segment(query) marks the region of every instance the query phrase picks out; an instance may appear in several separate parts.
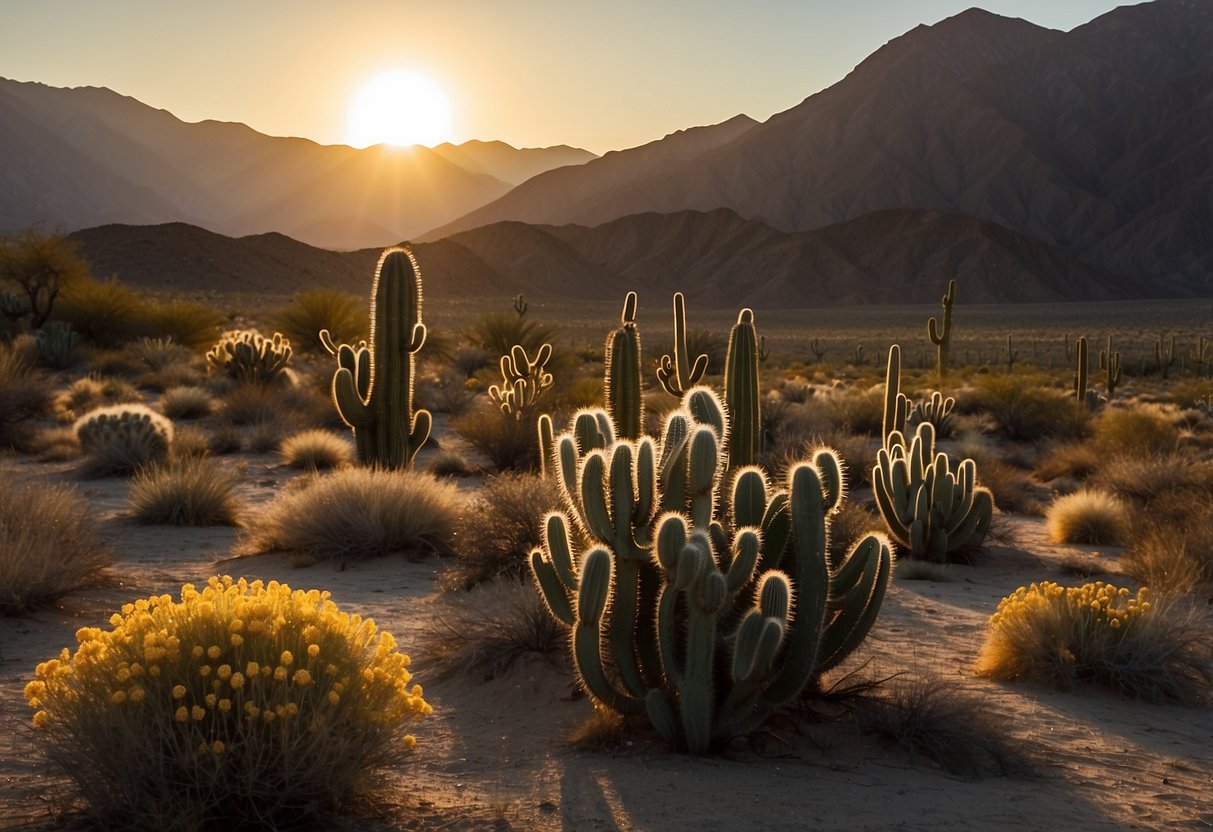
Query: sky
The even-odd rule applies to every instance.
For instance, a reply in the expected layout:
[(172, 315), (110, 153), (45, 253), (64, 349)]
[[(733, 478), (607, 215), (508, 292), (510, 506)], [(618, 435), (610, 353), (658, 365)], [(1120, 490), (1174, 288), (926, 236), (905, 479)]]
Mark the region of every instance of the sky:
[(360, 89), (378, 73), (405, 68), (430, 78), (450, 99), (452, 141), (499, 139), (520, 148), (568, 144), (599, 153), (639, 145), (680, 129), (723, 121), (741, 112), (762, 121), (838, 81), (875, 49), (919, 24), (932, 24), (972, 6), (1067, 31), (1122, 4), (1100, 0), (787, 0), (436, 0), (424, 3), (407, 0), (213, 0), (190, 3), (155, 0), (0, 0), (0, 77), (59, 86), (104, 86), (189, 120), (240, 121), (268, 135), (306, 137), (325, 144), (348, 143), (348, 112)]

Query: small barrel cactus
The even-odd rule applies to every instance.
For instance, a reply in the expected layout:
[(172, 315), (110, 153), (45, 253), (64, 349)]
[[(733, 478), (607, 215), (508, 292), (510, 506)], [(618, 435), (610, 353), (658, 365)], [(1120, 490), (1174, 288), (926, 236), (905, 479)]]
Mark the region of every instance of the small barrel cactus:
[(73, 429), (88, 460), (85, 471), (95, 475), (132, 473), (141, 466), (164, 461), (167, 457), (173, 438), (173, 426), (170, 420), (141, 404), (120, 404), (92, 410), (76, 420)]

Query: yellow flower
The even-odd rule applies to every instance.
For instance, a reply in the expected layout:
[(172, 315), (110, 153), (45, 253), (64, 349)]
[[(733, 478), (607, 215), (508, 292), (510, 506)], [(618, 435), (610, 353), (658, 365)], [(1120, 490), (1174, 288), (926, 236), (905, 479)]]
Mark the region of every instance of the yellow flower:
[(141, 702), (145, 697), (145, 690), (141, 687), (132, 687), (128, 694), (129, 701), (136, 703)]
[(201, 646), (194, 646), (191, 651), (191, 654), (194, 659), (198, 659), (202, 657), (205, 651)]
[(203, 678), (209, 676), (212, 671), (212, 667), (209, 665), (204, 665), (200, 667), (200, 674)]
[(217, 700), (216, 694), (207, 694), (205, 698), (205, 702), (208, 707), (215, 707)]
[(232, 689), (239, 689), (243, 687), (245, 682), (245, 678), (241, 673), (237, 672), (231, 675), (229, 683)]
[(219, 740), (215, 740), (212, 744), (210, 749), (214, 755), (218, 755), (224, 752), (225, 746), (223, 742)]
[(287, 651), (283, 651), (280, 657), (280, 664), (284, 666), (289, 667), (293, 663), (294, 659), (292, 654), (289, 650)]
[(32, 720), (35, 727), (40, 728), (46, 728), (50, 721), (50, 716), (48, 712), (44, 710), (38, 710), (33, 716)]
[(340, 695), (335, 691), (330, 691), (327, 696), (327, 700), (330, 705), (337, 705), (340, 700)]
[(254, 677), (259, 673), (260, 667), (256, 661), (249, 661), (246, 666), (245, 675), (249, 677)]
[(313, 643), (308, 645), (307, 651), (310, 658), (316, 658), (320, 651), (319, 645)]
[(196, 705), (191, 708), (191, 715), (194, 721), (201, 721), (205, 716), (206, 711), (203, 707)]
[(177, 700), (182, 699), (187, 693), (185, 686), (178, 684), (172, 688), (172, 699)]
[(231, 646), (236, 647), (242, 646), (244, 640), (242, 636), (234, 633), (230, 637), (230, 642)]
[(220, 665), (216, 672), (219, 679), (226, 680), (231, 677), (232, 671), (231, 666), (227, 664)]
[(216, 645), (213, 645), (207, 649), (207, 656), (212, 660), (218, 659), (221, 654), (221, 648)]
[(110, 699), (114, 704), (121, 705), (127, 701), (127, 693), (122, 690), (112, 692)]
[(218, 709), (223, 713), (228, 713), (230, 710), (232, 704), (230, 699), (225, 698), (218, 701)]
[(282, 666), (278, 666), (274, 671), (274, 677), (276, 681), (284, 681), (287, 677), (287, 672), (286, 667)]
[(180, 706), (175, 713), (175, 718), (177, 722), (187, 722), (189, 719), (189, 710), (184, 706)]
[(305, 669), (300, 669), (293, 675), (293, 682), (298, 685), (305, 686), (311, 684), (312, 680), (310, 673)]

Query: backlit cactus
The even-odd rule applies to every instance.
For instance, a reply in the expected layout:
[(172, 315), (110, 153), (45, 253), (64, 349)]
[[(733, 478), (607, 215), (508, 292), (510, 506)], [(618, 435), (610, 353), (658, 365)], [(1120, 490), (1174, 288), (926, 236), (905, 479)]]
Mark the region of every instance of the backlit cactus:
[(890, 347), (887, 362), (885, 391), (882, 420), (882, 445), (887, 446), (889, 437), (895, 433), (904, 433), (910, 409), (908, 397), (900, 392), (900, 380), (901, 366), (899, 345), (894, 344)]
[(292, 354), (290, 343), (281, 333), (275, 332), (270, 339), (252, 330), (233, 330), (224, 333), (212, 349), (206, 353), (206, 358), (211, 367), (239, 381), (261, 383), (277, 379), (285, 368)]
[(501, 357), (500, 364), (502, 383), (498, 385), (491, 385), (488, 391), (488, 398), (505, 414), (519, 420), (534, 409), (539, 396), (553, 384), (553, 376), (545, 370), (553, 352), (550, 344), (544, 343), (537, 351), (535, 358), (531, 359), (522, 345), (514, 345), (510, 353)]
[(757, 463), (762, 447), (761, 397), (759, 389), (759, 350), (752, 309), (745, 308), (740, 312), (730, 334), (725, 366), (724, 391), (730, 429), (728, 440), (728, 468), (732, 470)]
[(1085, 337), (1081, 336), (1076, 340), (1076, 370), (1073, 383), (1073, 390), (1076, 400), (1080, 403), (1086, 403), (1088, 391), (1088, 380), (1089, 366), (1087, 341)]
[(934, 317), (930, 318), (928, 324), (928, 334), (930, 339), (937, 347), (937, 373), (941, 383), (948, 373), (951, 333), (952, 309), (955, 297), (956, 284), (954, 279), (949, 281), (947, 290), (941, 299), (942, 313), (942, 324), (938, 324)]
[(1116, 387), (1120, 382), (1122, 375), (1122, 365), (1120, 353), (1112, 350), (1111, 334), (1107, 340), (1107, 348), (1099, 352), (1099, 367), (1104, 373), (1105, 387), (1108, 401), (1112, 398)]
[(628, 292), (621, 316), (621, 325), (608, 336), (605, 348), (605, 385), (606, 408), (614, 423), (616, 434), (622, 438), (637, 439), (643, 430), (643, 401), (641, 385), (642, 354), (639, 333), (636, 323), (637, 297), (636, 292)]
[(173, 426), (170, 420), (141, 404), (120, 404), (92, 410), (75, 421), (73, 428), (83, 452), (90, 460), (89, 467), (96, 473), (131, 473), (141, 466), (166, 460), (173, 438)]
[(531, 553), (535, 579), (553, 615), (569, 627), (577, 672), (584, 687), (599, 703), (624, 714), (645, 714), (670, 743), (696, 754), (755, 727), (853, 649), (866, 635), (880, 606), (893, 564), (889, 546), (880, 536), (868, 535), (838, 564), (828, 558), (826, 518), (842, 500), (843, 480), (838, 457), (826, 450), (792, 468), (786, 489), (773, 489), (760, 467), (742, 467), (725, 483), (728, 426), (723, 407), (712, 391), (695, 387), (684, 396), (683, 407), (667, 417), (661, 439), (616, 439), (605, 411), (584, 411), (557, 441), (556, 464), (566, 509), (547, 516), (543, 547)]
[(932, 424), (935, 429), (937, 436), (944, 437), (950, 435), (956, 402), (955, 398), (950, 396), (945, 397), (940, 391), (933, 391), (929, 397), (915, 404), (909, 415), (909, 421), (915, 424), (926, 422)]
[(405, 246), (387, 249), (379, 259), (371, 289), (371, 332), (369, 345), (364, 342), (356, 346), (334, 344), (326, 331), (322, 331), (321, 340), (337, 356), (338, 366), (333, 378), (332, 395), (341, 418), (353, 431), (360, 462), (386, 468), (405, 468), (411, 466), (414, 456), (429, 436), (433, 418), (427, 410), (412, 410), (415, 356), (425, 341), (426, 329), (421, 320), (422, 290), (420, 271), (411, 249)]
[(699, 381), (707, 370), (708, 357), (705, 353), (697, 356), (692, 365), (687, 348), (685, 304), (684, 295), (680, 292), (676, 292), (673, 297), (673, 312), (674, 332), (673, 355), (663, 355), (658, 365), (657, 376), (660, 383), (667, 392), (676, 397), (681, 397)]
[(44, 366), (61, 369), (70, 366), (72, 353), (80, 338), (80, 334), (74, 331), (70, 323), (59, 321), (51, 321), (44, 324), (35, 334), (39, 359)]

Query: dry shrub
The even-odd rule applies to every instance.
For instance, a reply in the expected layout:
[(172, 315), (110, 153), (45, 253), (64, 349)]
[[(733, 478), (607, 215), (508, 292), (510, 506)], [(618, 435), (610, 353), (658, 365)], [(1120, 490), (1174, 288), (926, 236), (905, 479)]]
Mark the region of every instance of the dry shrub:
[(90, 375), (75, 380), (67, 388), (55, 397), (53, 406), (59, 420), (64, 423), (73, 422), (81, 416), (99, 408), (126, 403), (142, 403), (143, 397), (129, 381), (117, 378)]
[(1049, 385), (1048, 380), (1042, 376), (988, 374), (975, 376), (971, 386), (959, 392), (958, 409), (968, 413), (982, 412), (988, 415), (998, 430), (1012, 440), (1032, 441), (1047, 437), (1062, 439), (1078, 438), (1083, 434), (1089, 415), (1086, 407), (1075, 400), (1072, 395)]
[(42, 754), (71, 778), (98, 821), (108, 828), (165, 830), (171, 832), (223, 829), (329, 828), (321, 814), (338, 811), (366, 790), (370, 775), (378, 769), (399, 764), (416, 743), (405, 729), (432, 711), (416, 685), (410, 687), (409, 658), (397, 650), (395, 640), (367, 620), (340, 611), (324, 591), (292, 591), (284, 584), (213, 578), (200, 592), (186, 584), (177, 602), (169, 594), (127, 604), (110, 619), (110, 630), (88, 627), (78, 630), (79, 649), (38, 665), (35, 679), (24, 688)]
[(535, 417), (515, 418), (487, 404), (476, 408), (453, 420), (451, 424), (452, 429), (474, 449), (488, 459), (493, 469), (500, 472), (537, 469), (539, 465), (537, 427)]
[(23, 360), (12, 350), (0, 347), (0, 447), (17, 447), (23, 445), (29, 434), (29, 422), (42, 416), (50, 409), (52, 400), (51, 382), (43, 372), (35, 366)]
[(216, 401), (209, 391), (202, 387), (194, 386), (175, 386), (165, 390), (159, 402), (161, 411), (168, 418), (178, 420), (198, 419), (209, 415), (216, 409)]
[(978, 483), (990, 489), (999, 510), (1012, 513), (1039, 515), (1044, 511), (1041, 502), (1042, 491), (1026, 473), (996, 458), (992, 458), (978, 465)]
[(215, 341), (225, 320), (224, 316), (217, 310), (205, 304), (189, 301), (175, 301), (164, 303), (152, 301), (148, 306), (143, 327), (147, 336), (172, 341), (194, 350), (202, 349)]
[(852, 433), (879, 435), (882, 429), (884, 394), (884, 386), (881, 384), (868, 387), (847, 386), (834, 388), (823, 400), (826, 406), (826, 410), (836, 427), (843, 428)]
[(87, 413), (75, 422), (74, 429), (85, 457), (81, 470), (82, 476), (91, 477), (133, 474), (143, 466), (167, 460), (173, 437), (173, 425), (169, 420), (142, 404), (124, 404), (100, 408)]
[(156, 338), (144, 337), (126, 345), (123, 350), (139, 361), (149, 370), (161, 370), (174, 365), (191, 364), (196, 354), (188, 347), (169, 338)]
[(346, 438), (330, 431), (314, 429), (301, 432), (288, 437), (281, 442), (280, 449), (284, 466), (312, 471), (342, 467), (352, 463), (354, 456), (354, 448)]
[(480, 585), (470, 592), (450, 594), (445, 598), (445, 608), (438, 616), (439, 623), (433, 644), (427, 646), (427, 652), (441, 668), (439, 678), (461, 673), (476, 674), (487, 680), (496, 678), (508, 672), (518, 660), (528, 655), (540, 655), (551, 661), (563, 655), (568, 639), (567, 631), (549, 612), (536, 589), (528, 582), (504, 580)]
[(1213, 679), (1208, 621), (1193, 608), (1165, 598), (1151, 603), (1144, 588), (1136, 594), (1100, 581), (1069, 588), (1046, 582), (1017, 590), (999, 604), (977, 663), (976, 673), (994, 678), (1043, 681), (1066, 691), (1083, 682), (1102, 684), (1135, 698), (1153, 702), (1170, 701), (1197, 705), (1208, 698), (1208, 685)]
[(476, 470), (459, 450), (451, 447), (441, 447), (430, 454), (426, 468), (431, 474), (440, 477), (465, 477), (474, 474)]
[(186, 526), (238, 525), (239, 504), (235, 494), (236, 476), (231, 468), (205, 457), (190, 457), (162, 466), (151, 466), (140, 470), (131, 483), (129, 498), (133, 518), (141, 523)]
[(478, 583), (504, 576), (521, 577), (528, 573), (529, 552), (541, 544), (544, 515), (560, 507), (560, 490), (554, 478), (525, 473), (509, 473), (490, 477), (466, 505), (456, 528), (453, 564), (444, 572), (440, 582), (447, 588), (469, 588)]
[(215, 455), (225, 455), (239, 453), (244, 449), (244, 439), (240, 428), (231, 422), (223, 419), (210, 428), (207, 442), (210, 452)]
[(237, 384), (222, 397), (221, 414), (233, 424), (241, 426), (288, 422), (297, 423), (300, 408), (297, 397), (279, 385), (255, 384)]
[(831, 563), (838, 564), (842, 563), (846, 555), (857, 541), (868, 532), (887, 533), (882, 519), (856, 500), (843, 500), (838, 510), (829, 516), (828, 553)]
[(170, 461), (182, 461), (187, 459), (209, 457), (212, 453), (210, 445), (210, 434), (197, 425), (188, 425), (175, 428), (172, 447), (170, 451)]
[(1126, 538), (1129, 528), (1128, 506), (1114, 496), (1102, 491), (1084, 489), (1055, 499), (1045, 511), (1046, 523), (1050, 538), (1057, 543), (1075, 543), (1095, 545), (1120, 545)]
[(415, 407), (427, 409), (435, 413), (444, 413), (456, 416), (466, 413), (477, 397), (476, 385), (470, 384), (468, 379), (456, 370), (448, 369), (435, 375), (426, 376), (417, 383), (414, 398)]
[(1163, 496), (1177, 494), (1199, 495), (1213, 493), (1213, 462), (1199, 460), (1190, 454), (1171, 453), (1163, 455), (1117, 456), (1103, 463), (1093, 481), (1106, 490), (1141, 506), (1148, 506)]
[(1034, 471), (1037, 477), (1045, 483), (1062, 478), (1073, 479), (1085, 479), (1091, 476), (1100, 468), (1101, 460), (1094, 450), (1085, 442), (1056, 443), (1040, 452)]
[(284, 550), (314, 560), (347, 560), (402, 552), (413, 556), (435, 551), (442, 553), (449, 551), (463, 501), (455, 485), (413, 470), (392, 471), (362, 468), (347, 468), (316, 477), (296, 490), (282, 493), (253, 516), (235, 551), (242, 555)]
[(53, 601), (72, 591), (99, 583), (112, 558), (100, 538), (86, 500), (70, 487), (37, 483), (15, 483), (8, 477), (0, 480), (0, 615), (13, 615)]
[(39, 462), (62, 462), (73, 458), (79, 454), (79, 442), (71, 426), (43, 427), (30, 435), (24, 449), (34, 455)]
[(267, 454), (278, 451), (285, 440), (289, 427), (272, 421), (254, 424), (248, 432), (247, 441), (247, 448), (251, 453), (260, 454)]
[(1174, 451), (1179, 441), (1180, 435), (1174, 411), (1169, 412), (1160, 405), (1134, 403), (1121, 406), (1108, 406), (1093, 419), (1090, 445), (1099, 457), (1106, 458), (1116, 456), (1150, 456), (1166, 454)]
[(316, 289), (294, 294), (289, 303), (272, 317), (271, 324), (277, 330), (282, 332), (297, 349), (313, 352), (322, 352), (324, 348), (319, 338), (319, 331), (327, 328), (335, 343), (354, 343), (367, 338), (368, 315), (366, 301), (338, 289)]
[(1121, 560), (1122, 569), (1157, 591), (1189, 592), (1199, 584), (1213, 582), (1213, 493), (1172, 493), (1168, 496), (1154, 501), (1148, 510), (1140, 513)]

